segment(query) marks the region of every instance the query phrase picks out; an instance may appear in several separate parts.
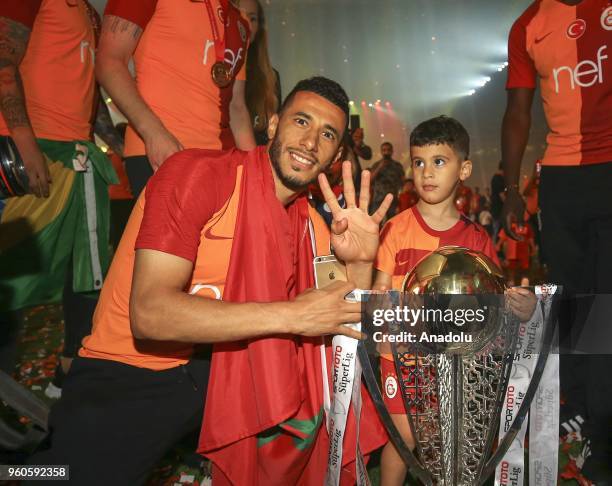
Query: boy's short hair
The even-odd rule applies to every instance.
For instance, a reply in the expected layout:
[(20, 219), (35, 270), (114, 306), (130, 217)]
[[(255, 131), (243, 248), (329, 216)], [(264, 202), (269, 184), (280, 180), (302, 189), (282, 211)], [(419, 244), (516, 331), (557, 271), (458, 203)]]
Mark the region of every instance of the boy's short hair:
[(449, 145), (462, 160), (468, 160), (469, 154), (469, 136), (466, 129), (455, 118), (442, 115), (422, 122), (413, 130), (410, 136), (410, 146), (423, 147), (422, 146), (444, 144)]

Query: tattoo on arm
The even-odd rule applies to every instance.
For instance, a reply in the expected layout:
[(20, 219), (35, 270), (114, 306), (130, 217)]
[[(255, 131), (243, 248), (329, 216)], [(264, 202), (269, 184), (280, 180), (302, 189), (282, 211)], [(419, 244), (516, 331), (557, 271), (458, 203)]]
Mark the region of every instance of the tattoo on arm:
[(30, 29), (20, 23), (4, 17), (0, 17), (0, 108), (9, 129), (30, 125), (26, 109), (23, 85), (18, 68), (25, 54), (30, 34)]
[[(23, 95), (23, 86), (18, 71), (15, 74), (15, 83), (17, 87), (14, 94), (9, 93), (5, 94), (0, 86), (0, 110), (3, 115), (9, 130), (17, 127), (30, 126), (30, 123), (25, 104), (25, 98)], [(0, 79), (5, 76), (0, 75)], [(4, 84), (1, 80), (0, 84)]]
[(5, 17), (0, 17), (0, 58), (12, 60), (17, 66), (25, 54), (31, 30), (20, 23)]
[(105, 34), (105, 33), (113, 35), (122, 34), (131, 34), (134, 39), (137, 41), (144, 30), (138, 25), (130, 21), (117, 16), (107, 15), (104, 19), (102, 26), (102, 33)]

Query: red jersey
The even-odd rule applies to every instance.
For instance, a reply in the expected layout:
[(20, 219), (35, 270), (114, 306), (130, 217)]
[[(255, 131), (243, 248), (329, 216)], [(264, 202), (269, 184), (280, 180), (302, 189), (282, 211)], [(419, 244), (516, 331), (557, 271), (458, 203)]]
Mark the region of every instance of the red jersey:
[[(222, 297), (227, 273), (238, 206), (242, 166), (235, 163), (231, 152), (220, 153), (189, 150), (176, 154), (156, 172), (136, 203), (114, 257), (94, 314), (92, 334), (83, 340), (80, 356), (118, 361), (134, 366), (156, 370), (168, 369), (186, 363), (193, 353), (193, 345), (186, 343), (173, 343), (134, 339), (130, 326), (129, 305), (136, 249), (151, 249), (175, 255), (193, 262), (194, 268), (188, 287), (189, 292), (208, 298), (218, 299)], [(236, 177), (221, 177), (220, 173), (234, 173)], [(212, 180), (225, 182), (211, 185)]]
[(536, 0), (519, 18), (512, 27), (508, 42), (509, 63), (507, 88), (535, 88), (537, 77), (539, 79), (545, 114), (550, 130), (547, 140), (548, 146), (543, 161), (543, 165), (567, 166), (599, 163), (612, 161), (612, 74), (611, 56), (612, 40), (612, 6), (609, 0), (584, 0), (576, 6), (569, 6), (557, 0)]
[(444, 231), (438, 231), (430, 228), (422, 217), (417, 207), (413, 206), (390, 220), (383, 229), (376, 262), (376, 269), (392, 276), (392, 289), (400, 289), (405, 275), (410, 272), (421, 259), (433, 251), (443, 246), (452, 245), (460, 246), (479, 251), (483, 253), (499, 265), (498, 259), (489, 236), (485, 229), (462, 215), (454, 226)]

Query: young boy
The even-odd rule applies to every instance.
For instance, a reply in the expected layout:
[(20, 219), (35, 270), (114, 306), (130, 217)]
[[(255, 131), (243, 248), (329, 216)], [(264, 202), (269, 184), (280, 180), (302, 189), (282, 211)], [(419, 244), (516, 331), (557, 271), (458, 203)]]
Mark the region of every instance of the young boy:
[[(410, 272), (419, 260), (441, 246), (458, 245), (482, 252), (499, 265), (499, 261), (488, 233), (480, 226), (458, 211), (454, 203), (455, 192), (459, 184), (470, 176), (473, 164), (469, 159), (469, 135), (463, 126), (455, 119), (443, 115), (421, 123), (415, 128), (410, 137), (410, 149), (415, 187), (420, 199), (416, 205), (399, 214), (388, 222), (383, 229), (376, 264), (377, 273), (374, 289), (400, 289), (405, 275)], [(393, 445), (389, 443), (384, 447), (381, 459), (381, 486), (403, 486), (407, 470), (405, 465)], [(414, 443), (401, 396), (396, 387), (385, 388), (384, 397), (385, 403), (406, 443), (414, 448)], [(512, 294), (522, 301), (515, 311), (522, 320), (528, 320), (535, 307), (535, 301), (527, 301), (529, 292), (522, 289), (512, 289)], [(383, 383), (390, 377), (397, 381), (393, 362), (382, 357), (381, 368)]]

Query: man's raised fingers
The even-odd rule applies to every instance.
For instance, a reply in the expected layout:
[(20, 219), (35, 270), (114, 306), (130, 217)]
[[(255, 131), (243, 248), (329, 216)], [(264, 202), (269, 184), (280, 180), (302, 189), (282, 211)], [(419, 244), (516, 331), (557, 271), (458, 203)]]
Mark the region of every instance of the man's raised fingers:
[(359, 204), (359, 208), (363, 209), (368, 212), (368, 208), (370, 200), (370, 186), (371, 172), (368, 170), (363, 170), (361, 173), (361, 184)]
[(388, 193), (379, 207), (372, 216), (372, 218), (376, 224), (380, 224), (380, 223), (384, 218), (393, 201), (393, 194)]
[(321, 172), (318, 177), (320, 188), (325, 200), (331, 211), (332, 215), (334, 215), (341, 211), (341, 208), (335, 195), (330, 186), (326, 176)]
[(356, 206), (356, 198), (355, 189), (352, 176), (352, 165), (350, 161), (344, 161), (342, 164), (343, 188), (344, 197), (347, 203), (347, 207), (351, 208)]

